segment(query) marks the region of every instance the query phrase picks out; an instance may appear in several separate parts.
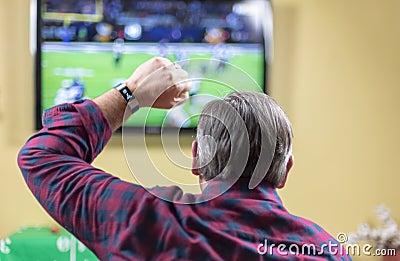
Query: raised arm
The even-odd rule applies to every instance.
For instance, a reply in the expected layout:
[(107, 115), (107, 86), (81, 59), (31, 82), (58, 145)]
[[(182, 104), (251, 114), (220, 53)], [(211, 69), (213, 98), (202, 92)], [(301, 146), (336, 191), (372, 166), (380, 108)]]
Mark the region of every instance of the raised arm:
[[(144, 201), (153, 199), (139, 186), (125, 182), (90, 165), (106, 144), (111, 136), (112, 132), (120, 127), (123, 121), (124, 112), (127, 105), (125, 100), (117, 90), (113, 89), (93, 100), (80, 101), (72, 104), (65, 104), (54, 107), (46, 111), (43, 118), (43, 129), (31, 137), (23, 147), (18, 156), (18, 163), (28, 186), (39, 202), (54, 219), (88, 245), (92, 246), (98, 256), (106, 261), (115, 241), (118, 230), (128, 223), (137, 221), (138, 215), (133, 215), (139, 208), (146, 205)], [(150, 60), (139, 67), (126, 82), (127, 85), (138, 99), (140, 106), (149, 106), (161, 108), (169, 108), (187, 99), (188, 85), (182, 83), (176, 84), (185, 80), (187, 76), (186, 72), (163, 57)], [(134, 220), (128, 220), (130, 216)]]

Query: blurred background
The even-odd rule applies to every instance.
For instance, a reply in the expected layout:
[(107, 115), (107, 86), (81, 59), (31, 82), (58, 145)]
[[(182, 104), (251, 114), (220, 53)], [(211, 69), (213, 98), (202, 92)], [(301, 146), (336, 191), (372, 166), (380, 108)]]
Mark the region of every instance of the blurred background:
[[(378, 223), (373, 208), (379, 204), (385, 204), (391, 211), (394, 218), (400, 221), (400, 177), (398, 168), (400, 140), (399, 98), (400, 94), (400, 1), (394, 0), (375, 1), (371, 0), (274, 0), (273, 4), (274, 22), (274, 57), (269, 70), (269, 92), (285, 109), (293, 125), (295, 164), (286, 186), (280, 193), (287, 209), (294, 214), (305, 217), (318, 223), (333, 235), (356, 231), (360, 222)], [(29, 50), (30, 20), (29, 0), (0, 1), (0, 91), (0, 197), (1, 201), (0, 238), (4, 238), (23, 226), (54, 225), (52, 219), (43, 211), (27, 188), (16, 164), (16, 157), (19, 149), (34, 130), (34, 59)], [(120, 136), (116, 135), (94, 165), (127, 180), (134, 181), (126, 163)], [(149, 154), (158, 161), (158, 168), (178, 176), (190, 174), (176, 168), (164, 155), (162, 147), (155, 141), (149, 144)], [(184, 143), (183, 150), (189, 151), (189, 143)]]

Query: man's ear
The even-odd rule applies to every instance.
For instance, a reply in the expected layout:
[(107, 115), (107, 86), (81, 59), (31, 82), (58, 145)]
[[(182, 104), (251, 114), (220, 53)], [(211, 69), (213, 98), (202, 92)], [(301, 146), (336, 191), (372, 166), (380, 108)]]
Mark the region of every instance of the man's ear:
[(192, 158), (193, 156), (192, 163), (192, 173), (197, 176), (200, 174), (199, 170), (197, 168), (197, 153), (198, 145), (197, 140), (193, 140), (192, 145)]
[(286, 168), (286, 174), (284, 179), (280, 185), (276, 187), (279, 189), (283, 188), (285, 186), (287, 179), (289, 173), (294, 163), (294, 157), (295, 156), (291, 155), (290, 156), (287, 163)]

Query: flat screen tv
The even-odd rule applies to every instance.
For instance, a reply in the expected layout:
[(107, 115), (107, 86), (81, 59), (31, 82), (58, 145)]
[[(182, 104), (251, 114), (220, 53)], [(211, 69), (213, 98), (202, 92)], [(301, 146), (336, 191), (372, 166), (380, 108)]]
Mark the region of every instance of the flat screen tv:
[(140, 109), (126, 122), (125, 126), (155, 128), (163, 126), (191, 129), (196, 127), (198, 115), (205, 103), (212, 99), (222, 97), (235, 90), (255, 90), (251, 85), (259, 86), (258, 92), (266, 92), (267, 72), (272, 40), (271, 34), (272, 16), (270, 4), (267, 0), (199, 1), (179, 0), (157, 1), (131, 0), (37, 0), (36, 29), (36, 92), (37, 96), (36, 117), (36, 127), (41, 128), (41, 116), (44, 110), (58, 104), (86, 98), (91, 99), (103, 93), (128, 77), (141, 63), (155, 56), (167, 57), (174, 62), (179, 62), (194, 80), (189, 101), (171, 111), (155, 109)]

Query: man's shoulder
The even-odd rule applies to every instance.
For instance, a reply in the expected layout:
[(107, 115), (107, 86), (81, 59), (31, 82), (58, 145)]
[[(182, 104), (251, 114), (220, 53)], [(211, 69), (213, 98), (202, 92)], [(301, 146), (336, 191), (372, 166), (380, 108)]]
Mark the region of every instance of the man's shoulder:
[(318, 224), (306, 218), (294, 215), (288, 213), (287, 219), (290, 220), (290, 230), (282, 234), (282, 239), (288, 243), (290, 247), (300, 251), (300, 254), (317, 256), (341, 258), (344, 260), (351, 260), (347, 254), (346, 249), (341, 244), (336, 237), (332, 235)]
[(335, 237), (329, 233), (321, 226), (315, 222), (303, 217), (291, 214), (292, 213), (287, 212), (286, 219), (291, 223), (290, 228), (293, 233), (299, 234), (302, 239), (307, 242), (311, 242), (316, 243), (320, 242), (323, 243), (330, 241), (337, 241)]

